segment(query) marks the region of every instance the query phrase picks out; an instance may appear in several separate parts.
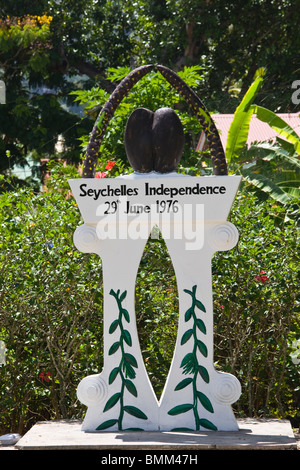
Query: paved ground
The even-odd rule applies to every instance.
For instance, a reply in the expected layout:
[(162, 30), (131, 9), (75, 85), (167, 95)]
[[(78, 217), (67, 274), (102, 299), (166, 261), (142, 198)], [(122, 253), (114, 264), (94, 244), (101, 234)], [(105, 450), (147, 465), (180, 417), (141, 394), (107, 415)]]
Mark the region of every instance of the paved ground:
[(237, 450), (241, 449), (252, 450), (300, 450), (300, 438), (299, 429), (293, 431), (288, 421), (280, 420), (246, 420), (238, 420), (239, 432), (217, 432), (181, 433), (162, 433), (158, 432), (128, 433), (83, 433), (80, 426), (80, 422), (73, 421), (71, 422), (61, 421), (37, 423), (29, 432), (25, 434), (15, 446), (0, 446), (0, 450), (53, 450), (62, 449), (66, 450), (79, 449), (86, 449), (105, 450), (109, 449), (120, 450), (156, 450), (201, 449), (214, 450)]
[(296, 429), (294, 432), (294, 435), (297, 442), (297, 450), (300, 450), (300, 429)]

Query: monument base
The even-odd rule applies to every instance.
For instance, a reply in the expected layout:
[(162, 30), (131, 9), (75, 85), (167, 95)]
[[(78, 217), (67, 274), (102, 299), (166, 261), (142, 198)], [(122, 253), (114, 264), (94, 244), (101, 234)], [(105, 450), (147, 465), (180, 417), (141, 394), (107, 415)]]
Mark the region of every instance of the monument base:
[[(135, 431), (88, 433), (81, 431), (81, 421), (53, 421), (39, 422), (30, 429), (18, 442), (15, 447), (19, 450), (92, 450), (113, 451), (115, 456), (116, 451), (155, 451), (172, 451), (176, 452), (204, 450), (297, 450), (297, 442), (293, 433), (290, 422), (286, 420), (270, 419), (249, 419), (238, 419), (239, 431), (162, 432), (135, 432)], [(107, 458), (105, 453), (102, 458)]]

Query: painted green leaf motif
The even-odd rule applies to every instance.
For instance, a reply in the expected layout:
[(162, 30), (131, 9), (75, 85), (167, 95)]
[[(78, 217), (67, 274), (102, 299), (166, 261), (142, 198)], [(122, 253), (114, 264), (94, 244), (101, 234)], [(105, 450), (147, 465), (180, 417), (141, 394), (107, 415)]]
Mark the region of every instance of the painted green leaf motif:
[(110, 419), (112, 420), (108, 420), (103, 423), (96, 428), (96, 430), (103, 430), (108, 428), (112, 426), (118, 422), (118, 420), (116, 419)]
[(201, 332), (205, 334), (206, 334), (206, 328), (204, 322), (200, 319), (196, 319), (196, 325)]
[(148, 419), (146, 415), (142, 411), (135, 407), (133, 406), (127, 405), (123, 407), (124, 411), (125, 411), (133, 416), (134, 416), (137, 418), (146, 420), (147, 419)]
[(197, 396), (200, 402), (204, 408), (208, 411), (212, 413), (214, 413), (214, 410), (212, 405), (209, 399), (206, 395), (199, 391), (197, 391)]
[(115, 353), (117, 351), (120, 346), (120, 342), (118, 341), (114, 343), (110, 348), (108, 354), (111, 355)]
[(111, 372), (109, 376), (109, 384), (112, 384), (116, 378), (118, 374), (120, 371), (119, 367), (115, 367), (117, 368), (114, 368)]
[(130, 317), (128, 311), (126, 309), (122, 308), (121, 312), (128, 324), (129, 322), (130, 324)]
[(121, 396), (121, 393), (116, 393), (108, 400), (105, 406), (103, 411), (105, 412), (112, 408), (117, 403)]
[(173, 416), (176, 415), (184, 413), (192, 409), (193, 408), (193, 404), (182, 404), (172, 408), (169, 412), (168, 410), (168, 414)]
[(217, 427), (212, 423), (209, 420), (205, 419), (200, 419), (199, 422), (200, 426), (204, 427), (204, 428), (217, 431)]
[(181, 345), (185, 344), (190, 338), (192, 336), (193, 332), (193, 330), (191, 329), (187, 330), (183, 335), (181, 341)]
[(136, 373), (132, 366), (128, 363), (124, 362), (123, 367), (124, 372), (126, 377), (130, 377), (128, 378), (133, 379), (136, 377)]
[(182, 389), (189, 385), (191, 382), (192, 384), (193, 379), (191, 378), (187, 378), (183, 380), (176, 386), (174, 390), (177, 391)]
[(186, 354), (181, 363), (180, 367), (182, 367), (184, 371), (184, 373), (194, 372), (195, 368), (196, 366), (197, 368), (197, 363), (195, 363), (195, 358), (193, 353), (189, 353), (187, 354)]
[(201, 341), (199, 340), (197, 340), (197, 345), (201, 353), (204, 357), (207, 357), (208, 353), (206, 345)]
[(202, 366), (199, 365), (198, 367), (198, 371), (203, 380), (207, 383), (209, 383), (209, 379), (210, 380), (208, 372), (206, 368)]
[[(196, 306), (200, 310), (205, 313), (206, 309), (202, 302), (196, 298), (197, 285), (193, 285), (192, 290), (184, 289), (184, 292), (188, 293), (192, 298), (192, 305), (185, 313), (185, 321), (193, 320), (193, 327), (184, 332), (181, 338), (181, 345), (183, 345), (193, 338), (193, 345), (192, 352), (186, 353), (181, 362), (180, 366), (183, 370), (183, 374), (188, 375), (192, 375), (192, 377), (188, 377), (180, 381), (175, 387), (175, 391), (181, 390), (192, 384), (193, 404), (186, 403), (178, 405), (169, 410), (167, 414), (174, 416), (193, 410), (196, 430), (199, 430), (201, 425), (207, 429), (216, 430), (215, 425), (205, 418), (200, 419), (198, 411), (199, 402), (205, 410), (214, 413), (214, 409), (210, 400), (204, 393), (197, 390), (197, 373), (205, 383), (209, 383), (210, 379), (207, 369), (199, 364), (198, 359), (198, 350), (204, 357), (208, 357), (208, 349), (204, 342), (197, 338), (197, 330), (206, 335), (206, 327), (204, 321), (197, 317), (195, 310)], [(174, 430), (184, 431), (189, 429), (188, 428), (174, 428)]]
[(137, 362), (135, 358), (132, 354), (128, 353), (124, 353), (124, 361), (125, 361), (132, 365), (132, 366), (137, 368), (138, 367)]
[(119, 299), (121, 303), (123, 300), (124, 300), (127, 294), (127, 293), (126, 289), (121, 295)]
[(126, 391), (135, 397), (138, 395), (136, 387), (132, 381), (136, 376), (136, 372), (134, 368), (138, 368), (138, 364), (137, 361), (133, 355), (125, 351), (125, 345), (132, 347), (132, 340), (130, 332), (124, 328), (123, 321), (123, 317), (128, 324), (130, 321), (130, 317), (128, 311), (122, 307), (122, 302), (125, 298), (127, 294), (127, 290), (120, 294), (120, 288), (116, 292), (111, 288), (110, 293), (116, 300), (119, 312), (118, 319), (113, 321), (110, 326), (109, 331), (110, 334), (115, 332), (119, 327), (120, 333), (119, 341), (114, 342), (109, 349), (109, 355), (113, 355), (116, 351), (121, 350), (121, 359), (118, 367), (114, 367), (109, 376), (109, 384), (113, 383), (119, 375), (121, 386), (121, 390), (110, 397), (105, 406), (103, 411), (105, 412), (111, 409), (119, 402), (120, 402), (118, 419), (111, 419), (106, 421), (98, 426), (97, 430), (107, 429), (117, 423), (118, 423), (118, 429), (122, 431), (122, 423), (124, 412), (126, 412), (140, 419), (148, 419), (146, 415), (139, 409), (133, 406), (124, 404), (124, 398), (126, 398)]
[(117, 328), (119, 324), (119, 322), (120, 321), (116, 320), (110, 325), (109, 332), (111, 335)]
[(193, 313), (193, 309), (192, 307), (188, 309), (185, 313), (185, 322), (189, 321)]
[(130, 346), (132, 346), (132, 341), (131, 336), (128, 330), (123, 330), (123, 336), (126, 343)]
[(200, 301), (196, 299), (195, 302), (195, 304), (201, 311), (206, 312), (206, 310), (204, 306)]
[(193, 296), (193, 292), (187, 289), (182, 290), (187, 293), (192, 296)]
[(127, 389), (133, 396), (137, 397), (137, 391), (135, 386), (131, 380), (126, 379), (124, 382), (125, 385)]

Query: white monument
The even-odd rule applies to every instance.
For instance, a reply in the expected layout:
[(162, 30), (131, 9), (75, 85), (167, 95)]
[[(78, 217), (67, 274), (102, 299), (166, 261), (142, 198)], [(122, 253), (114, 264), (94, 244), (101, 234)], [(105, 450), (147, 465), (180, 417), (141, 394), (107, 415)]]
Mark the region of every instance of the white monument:
[[(217, 251), (228, 250), (234, 247), (238, 240), (238, 234), (235, 226), (226, 220), (240, 182), (240, 176), (187, 177), (176, 175), (134, 175), (130, 178), (98, 179), (76, 179), (69, 182), (85, 224), (78, 227), (74, 235), (74, 242), (79, 251), (98, 254), (102, 258), (104, 298), (103, 314), (104, 330), (104, 365), (102, 373), (84, 378), (78, 388), (78, 399), (89, 407), (82, 428), (88, 431), (107, 429), (142, 429), (146, 430), (201, 429), (236, 430), (236, 423), (230, 405), (238, 399), (240, 394), (240, 385), (237, 379), (230, 374), (217, 372), (213, 365), (213, 309), (211, 267), (211, 257)], [(160, 229), (172, 260), (176, 276), (179, 295), (179, 316), (177, 342), (170, 371), (161, 399), (158, 404), (143, 362), (137, 333), (134, 301), (136, 277), (143, 251), (152, 230), (156, 226)]]
[[(238, 232), (234, 225), (226, 221), (240, 183), (241, 176), (229, 176), (222, 170), (213, 176), (194, 177), (179, 175), (174, 169), (181, 155), (181, 151), (173, 158), (174, 149), (161, 151), (161, 136), (155, 127), (156, 115), (148, 111), (150, 145), (154, 147), (148, 153), (147, 168), (124, 177), (95, 179), (87, 172), (95, 170), (94, 154), (88, 153), (83, 178), (70, 180), (70, 186), (84, 221), (74, 232), (74, 245), (83, 253), (96, 253), (101, 258), (103, 267), (103, 310), (104, 366), (101, 372), (83, 378), (77, 389), (78, 399), (88, 407), (81, 430), (89, 432), (143, 430), (160, 431), (208, 430), (235, 431), (238, 427), (231, 406), (240, 397), (241, 389), (238, 379), (231, 374), (218, 372), (214, 367), (213, 328), (213, 307), (211, 261), (213, 254), (218, 251), (229, 250), (235, 246), (238, 240)], [(177, 338), (172, 362), (160, 401), (156, 397), (143, 362), (136, 324), (135, 303), (135, 288), (137, 272), (145, 246), (154, 227), (158, 227), (167, 246), (175, 271), (179, 296), (179, 316)], [(138, 137), (130, 134), (130, 128), (127, 133), (133, 142), (126, 147), (133, 169), (147, 158), (136, 153)], [(101, 136), (101, 128), (96, 124), (90, 143), (90, 149), (96, 150)], [(104, 108), (100, 124), (105, 126), (106, 109), (110, 109), (110, 118), (114, 97)], [(209, 135), (212, 124), (205, 109), (198, 113), (204, 115)], [(172, 127), (167, 118), (162, 127), (164, 136)], [(224, 161), (217, 156), (213, 163), (219, 168), (224, 168)], [(174, 79), (173, 73), (161, 67), (167, 79)], [(158, 169), (151, 160), (159, 161)]]

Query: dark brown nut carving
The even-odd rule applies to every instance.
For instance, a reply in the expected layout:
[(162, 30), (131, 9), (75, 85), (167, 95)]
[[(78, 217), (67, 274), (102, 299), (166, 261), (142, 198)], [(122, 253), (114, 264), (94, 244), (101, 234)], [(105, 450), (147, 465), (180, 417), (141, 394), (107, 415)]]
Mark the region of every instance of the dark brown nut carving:
[(153, 134), (154, 171), (161, 173), (171, 172), (176, 170), (182, 156), (184, 145), (184, 131), (180, 120), (175, 111), (169, 108), (162, 108), (155, 111), (152, 130)]
[(184, 146), (184, 134), (181, 122), (175, 111), (169, 108), (161, 108), (154, 112), (143, 108), (137, 108), (130, 116), (126, 126), (124, 138), (127, 157), (132, 168), (136, 171), (142, 173), (147, 173), (153, 171), (161, 173), (166, 173), (176, 170), (182, 154)]
[(143, 173), (151, 172), (154, 168), (153, 163), (152, 127), (154, 113), (148, 109), (142, 108), (138, 108), (131, 114), (127, 122), (124, 137), (125, 148), (128, 160), (132, 168), (136, 171)]

